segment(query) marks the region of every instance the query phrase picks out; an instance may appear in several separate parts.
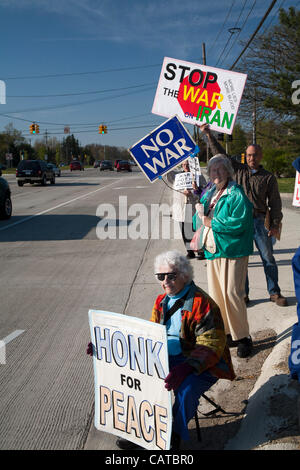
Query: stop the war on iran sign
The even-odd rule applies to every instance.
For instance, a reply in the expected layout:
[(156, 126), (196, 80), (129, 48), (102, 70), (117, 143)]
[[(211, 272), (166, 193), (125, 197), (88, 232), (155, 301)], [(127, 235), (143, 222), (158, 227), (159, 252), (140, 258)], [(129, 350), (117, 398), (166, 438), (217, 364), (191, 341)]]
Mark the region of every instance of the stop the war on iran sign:
[(160, 76), (152, 110), (152, 113), (167, 117), (177, 114), (181, 121), (193, 124), (191, 125), (209, 123), (212, 130), (228, 134), (232, 134), (233, 129), (244, 88), (247, 76), (246, 74), (239, 73), (165, 57)]
[(138, 165), (150, 182), (153, 182), (179, 164), (184, 160), (198, 152), (199, 149), (189, 133), (178, 118), (177, 116), (173, 116), (140, 140), (128, 150)]
[(95, 390), (95, 425), (96, 429), (119, 436), (135, 443), (146, 449), (153, 450), (170, 450), (170, 442), (172, 422), (172, 414), (171, 393), (166, 390), (164, 380), (169, 371), (168, 364), (166, 329), (164, 325), (117, 313), (98, 310), (89, 310), (89, 320), (93, 349), (94, 380)]

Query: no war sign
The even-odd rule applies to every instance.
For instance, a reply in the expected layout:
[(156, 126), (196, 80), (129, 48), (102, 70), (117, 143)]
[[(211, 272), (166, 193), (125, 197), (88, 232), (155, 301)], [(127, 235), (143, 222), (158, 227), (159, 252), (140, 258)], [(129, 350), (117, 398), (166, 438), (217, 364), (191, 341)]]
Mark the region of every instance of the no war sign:
[(177, 116), (173, 116), (135, 144), (128, 150), (149, 181), (153, 182), (176, 166), (192, 154), (198, 149), (194, 141)]
[(122, 437), (150, 450), (169, 450), (172, 424), (172, 414), (171, 393), (166, 390), (164, 380), (168, 372), (168, 360), (166, 330), (165, 326), (137, 318), (112, 312), (97, 310), (89, 310), (89, 321), (94, 353), (93, 358), (95, 394), (95, 425), (96, 429)]
[(165, 57), (160, 76), (152, 110), (152, 113), (167, 117), (171, 116), (175, 114), (183, 121), (193, 125), (198, 124), (209, 123), (212, 130), (228, 134), (232, 134), (233, 129), (244, 88), (247, 76), (244, 74)]

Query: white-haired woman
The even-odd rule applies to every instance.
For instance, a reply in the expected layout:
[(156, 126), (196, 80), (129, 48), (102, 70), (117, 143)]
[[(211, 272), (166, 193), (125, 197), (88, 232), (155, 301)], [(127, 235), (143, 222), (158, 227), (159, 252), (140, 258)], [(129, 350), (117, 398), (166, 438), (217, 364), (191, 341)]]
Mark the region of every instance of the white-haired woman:
[(184, 255), (177, 251), (170, 251), (161, 254), (156, 257), (154, 265), (154, 271), (164, 293), (157, 297), (152, 312), (151, 321), (166, 325), (167, 331), (170, 372), (165, 380), (167, 389), (174, 392), (172, 448), (178, 450), (181, 439), (189, 440), (188, 423), (194, 415), (198, 405), (199, 398), (220, 378), (233, 380), (234, 374), (229, 350), (227, 345), (225, 332), (221, 314), (218, 305), (203, 290), (195, 285), (193, 281), (193, 272), (190, 262)]
[(237, 353), (239, 357), (248, 357), (252, 350), (252, 341), (249, 331), (246, 306), (244, 301), (245, 293), (245, 284), (249, 256), (253, 251), (253, 225), (252, 204), (246, 196), (242, 187), (232, 180), (233, 174), (233, 169), (229, 160), (225, 155), (219, 154), (208, 160), (208, 174), (213, 186), (204, 195), (201, 199), (194, 218), (195, 229), (207, 227), (204, 248), (205, 255), (207, 262), (208, 292), (220, 307), (229, 344), (238, 346)]

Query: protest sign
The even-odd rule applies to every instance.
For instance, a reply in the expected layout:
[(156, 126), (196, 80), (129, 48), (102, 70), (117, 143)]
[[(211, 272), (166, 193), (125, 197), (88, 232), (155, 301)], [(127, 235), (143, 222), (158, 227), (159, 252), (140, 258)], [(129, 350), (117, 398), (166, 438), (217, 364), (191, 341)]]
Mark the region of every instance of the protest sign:
[(297, 170), (296, 173), (295, 183), (294, 190), (293, 201), (292, 205), (298, 207), (300, 207), (300, 174)]
[(196, 149), (199, 150), (194, 141), (177, 116), (173, 116), (135, 144), (128, 150), (138, 165), (150, 182), (153, 182), (176, 166), (192, 154)]
[(200, 185), (200, 181), (201, 169), (198, 158), (193, 157), (189, 157), (188, 160), (190, 171), (192, 173), (194, 181), (195, 181), (198, 187)]
[(193, 189), (193, 184), (192, 186), (193, 180), (193, 176), (191, 172), (183, 172), (175, 175), (174, 188), (176, 190)]
[(166, 329), (164, 325), (117, 313), (98, 310), (89, 310), (89, 321), (94, 353), (93, 357), (95, 390), (95, 427), (99, 430), (119, 436), (150, 450), (168, 450), (170, 446), (170, 439), (172, 423), (171, 393), (165, 389), (164, 379), (168, 373), (168, 362)]
[(167, 117), (177, 114), (181, 121), (194, 125), (197, 124), (209, 123), (212, 130), (228, 134), (232, 134), (233, 129), (247, 76), (244, 74), (179, 60), (166, 57), (165, 56), (152, 109), (152, 113)]

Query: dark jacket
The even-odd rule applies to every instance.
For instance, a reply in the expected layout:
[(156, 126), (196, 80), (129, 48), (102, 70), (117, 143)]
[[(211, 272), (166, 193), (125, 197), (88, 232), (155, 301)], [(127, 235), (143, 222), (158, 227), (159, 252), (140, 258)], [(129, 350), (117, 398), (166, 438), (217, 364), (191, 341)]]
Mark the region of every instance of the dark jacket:
[(253, 217), (264, 217), (268, 207), (270, 210), (271, 228), (278, 228), (283, 217), (282, 210), (282, 204), (277, 182), (276, 178), (273, 174), (266, 170), (261, 166), (254, 175), (248, 165), (238, 162), (233, 158), (227, 155), (223, 147), (215, 138), (211, 133), (209, 140), (209, 144), (213, 155), (220, 153), (226, 155), (230, 160), (234, 169), (236, 182), (243, 187), (246, 195), (253, 205)]

